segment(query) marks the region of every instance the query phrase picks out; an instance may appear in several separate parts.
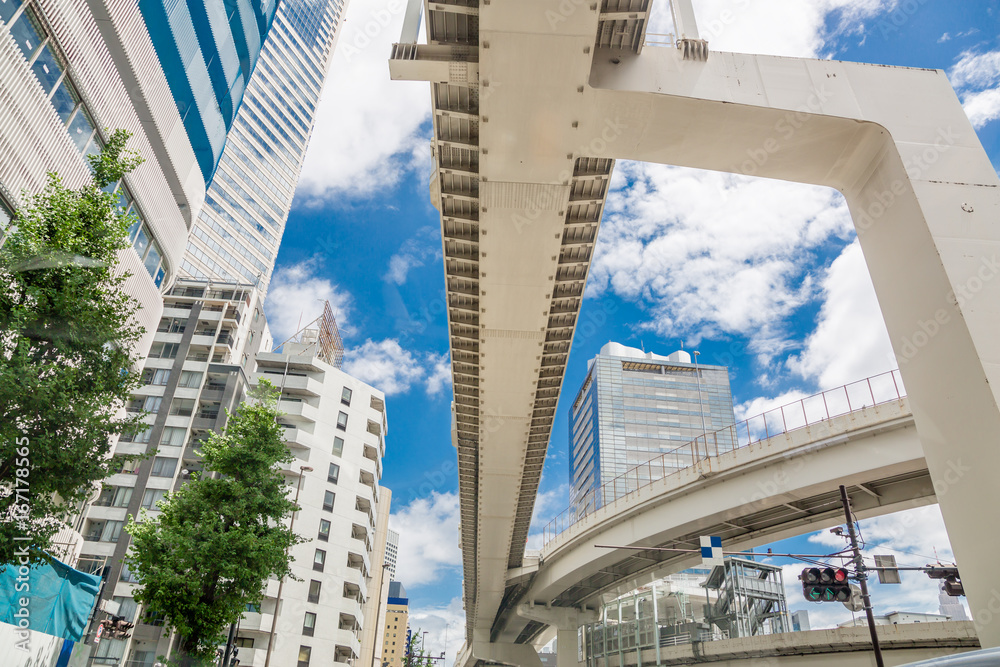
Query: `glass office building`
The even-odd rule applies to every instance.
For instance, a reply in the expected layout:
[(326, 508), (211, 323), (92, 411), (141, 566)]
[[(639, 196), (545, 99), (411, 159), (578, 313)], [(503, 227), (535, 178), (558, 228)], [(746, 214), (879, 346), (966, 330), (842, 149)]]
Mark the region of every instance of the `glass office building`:
[(329, 64), (346, 5), (340, 0), (285, 0), (280, 3), (239, 110), (228, 133), (225, 148), (206, 197), (206, 203), (193, 226), (180, 273), (195, 278), (251, 283), (266, 293), (311, 132)]
[(276, 11), (278, 0), (140, 0), (139, 8), (193, 147), (206, 184), (210, 182), (223, 151), (227, 134), (233, 123)]
[[(730, 425), (735, 422), (727, 367), (691, 363), (691, 356), (683, 351), (663, 356), (609, 342), (590, 363), (588, 375), (574, 402), (569, 417), (571, 506), (578, 517), (597, 508), (626, 492), (625, 484), (610, 484), (615, 478), (636, 466), (666, 454), (666, 472), (690, 464), (693, 452), (692, 440)], [(727, 431), (717, 445), (723, 450), (732, 448), (731, 435)], [(647, 476), (658, 472), (644, 471)]]

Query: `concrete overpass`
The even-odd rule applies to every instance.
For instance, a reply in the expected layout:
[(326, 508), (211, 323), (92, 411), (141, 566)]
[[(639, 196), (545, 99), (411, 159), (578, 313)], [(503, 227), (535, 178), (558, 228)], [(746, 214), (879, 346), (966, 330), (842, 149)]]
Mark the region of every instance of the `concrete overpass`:
[[(906, 397), (900, 397), (790, 429), (780, 429), (780, 433), (721, 453), (702, 453), (690, 466), (660, 476), (664, 461), (655, 460), (628, 473), (630, 491), (584, 517), (561, 527), (556, 519), (546, 530), (544, 548), (535, 558), (508, 573), (509, 592), (493, 626), (495, 642), (543, 644), (557, 628), (565, 646), (593, 613), (579, 610), (598, 610), (601, 603), (656, 579), (701, 564), (698, 554), (636, 549), (642, 547), (697, 549), (701, 535), (720, 535), (727, 551), (738, 551), (835, 524), (844, 520), (838, 485), (847, 484), (855, 512), (862, 519), (936, 502), (935, 493)], [(830, 403), (843, 388), (809, 398)], [(611, 545), (630, 548), (606, 549), (597, 545)], [(673, 452), (659, 457), (669, 463)], [(693, 448), (705, 452), (704, 441)]]
[[(847, 199), (909, 394), (916, 425), (933, 481), (947, 492), (937, 494), (985, 646), (1000, 645), (1000, 617), (990, 592), (1000, 589), (994, 558), (1000, 547), (1000, 531), (982, 532), (971, 508), (1000, 506), (1000, 486), (993, 481), (1000, 466), (1000, 337), (1000, 281), (990, 280), (998, 273), (1000, 181), (943, 72), (826, 61), (710, 52), (698, 36), (689, 0), (675, 0), (676, 48), (642, 48), (652, 0), (425, 0), (427, 44), (418, 46), (412, 10), (390, 61), (392, 78), (431, 81), (434, 125), (432, 199), (441, 212), (455, 398), (454, 439), (458, 452), (468, 660), (535, 665), (538, 659), (525, 645), (497, 643), (497, 617), (508, 594), (507, 571), (523, 566), (525, 540), (614, 159), (622, 158), (770, 177), (838, 188)], [(946, 482), (957, 466), (964, 470), (961, 485)]]
[[(871, 667), (874, 663), (871, 650), (871, 640), (867, 627), (849, 627), (682, 644), (641, 650), (628, 649), (606, 657), (592, 658), (587, 652), (595, 638), (585, 638), (583, 643), (584, 659), (579, 664), (588, 667), (667, 667), (708, 663), (720, 667), (834, 667)], [(906, 665), (914, 661), (938, 658), (978, 649), (979, 643), (972, 621), (877, 626), (886, 666)]]

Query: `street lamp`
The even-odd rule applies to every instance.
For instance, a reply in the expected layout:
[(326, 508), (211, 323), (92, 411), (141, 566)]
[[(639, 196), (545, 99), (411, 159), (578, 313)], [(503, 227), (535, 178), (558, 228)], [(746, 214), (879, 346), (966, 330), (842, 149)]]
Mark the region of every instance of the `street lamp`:
[[(282, 593), (284, 577), (279, 580), (279, 585), (276, 597), (274, 610), (265, 661), (265, 667), (269, 667), (270, 659), (275, 637), (277, 617)], [(302, 481), (306, 472), (312, 472), (314, 468), (307, 466), (299, 466), (299, 475), (294, 503), (298, 506), (298, 500), (302, 485)], [(294, 527), (294, 522), (298, 511), (292, 513), (289, 527), (291, 532)]]

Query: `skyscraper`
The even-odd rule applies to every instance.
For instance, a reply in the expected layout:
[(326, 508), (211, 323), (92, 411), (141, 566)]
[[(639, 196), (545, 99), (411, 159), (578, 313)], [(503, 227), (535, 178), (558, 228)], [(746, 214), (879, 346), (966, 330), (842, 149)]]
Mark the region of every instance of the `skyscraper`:
[(735, 422), (727, 367), (692, 363), (690, 354), (682, 350), (664, 357), (609, 341), (589, 364), (589, 372), (573, 404), (569, 417), (570, 439), (570, 503), (576, 514), (589, 512), (616, 498), (619, 490), (605, 485), (626, 471), (664, 453), (684, 449), (698, 436), (730, 425)]
[(193, 226), (180, 272), (193, 277), (253, 283), (266, 293), (314, 121), (328, 67), (347, 3), (340, 0), (284, 0), (279, 6), (256, 67), (243, 96), (243, 104), (232, 123), (221, 159), (209, 186), (206, 203)]
[(389, 584), (387, 606), (384, 628), (381, 660), (381, 664), (390, 667), (401, 667), (405, 662), (408, 624), (408, 600), (406, 591), (401, 582), (393, 581)]

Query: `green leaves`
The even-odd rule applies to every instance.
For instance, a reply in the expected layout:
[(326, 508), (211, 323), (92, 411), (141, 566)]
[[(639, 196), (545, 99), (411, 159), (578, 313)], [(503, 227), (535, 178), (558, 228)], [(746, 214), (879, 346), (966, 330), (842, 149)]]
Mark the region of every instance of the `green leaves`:
[(291, 576), (289, 549), (302, 540), (283, 523), (298, 507), (289, 499), (278, 464), (294, 460), (284, 443), (282, 429), (277, 423), (277, 391), (265, 380), (251, 392), (251, 400), (245, 403), (231, 416), (223, 433), (212, 433), (201, 451), (206, 474), (198, 475), (162, 503), (162, 514), (154, 521), (144, 515), (127, 526), (134, 545), (127, 562), (142, 582), (134, 597), (165, 614), (168, 622), (184, 637), (182, 652), (201, 659), (210, 658), (228, 626), (240, 618), (248, 603), (259, 603), (267, 579)]
[[(22, 523), (0, 523), (0, 562), (12, 562), (18, 538), (27, 538), (37, 554), (49, 547), (51, 538), (68, 512), (91, 493), (97, 482), (115, 472), (121, 461), (110, 458), (110, 440), (119, 433), (137, 428), (142, 417), (119, 418), (115, 415), (139, 383), (132, 351), (144, 332), (135, 319), (139, 303), (121, 290), (127, 275), (118, 270), (118, 252), (129, 247), (127, 229), (133, 220), (121, 212), (116, 198), (101, 188), (118, 180), (142, 161), (124, 147), (130, 135), (121, 130), (114, 132), (102, 154), (90, 156), (95, 181), (75, 191), (65, 187), (56, 173), (49, 174), (47, 187), (16, 212), (11, 231), (0, 251), (0, 515), (5, 515), (20, 504), (16, 493), (8, 493), (20, 478), (28, 490), (27, 515)], [(28, 448), (28, 456), (19, 457), (15, 449), (19, 442)]]

